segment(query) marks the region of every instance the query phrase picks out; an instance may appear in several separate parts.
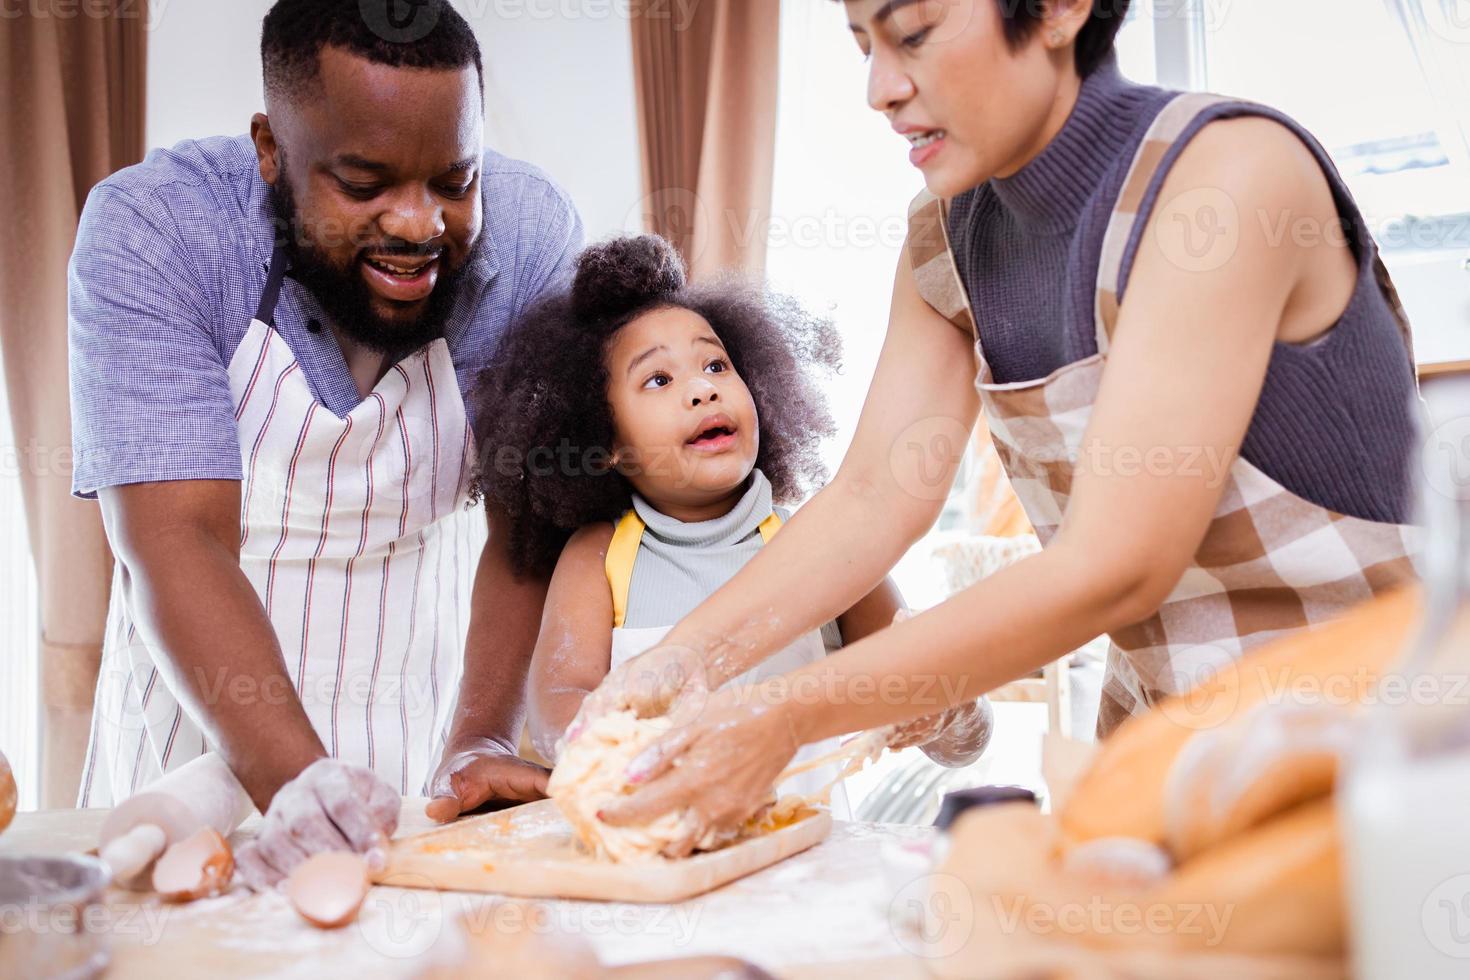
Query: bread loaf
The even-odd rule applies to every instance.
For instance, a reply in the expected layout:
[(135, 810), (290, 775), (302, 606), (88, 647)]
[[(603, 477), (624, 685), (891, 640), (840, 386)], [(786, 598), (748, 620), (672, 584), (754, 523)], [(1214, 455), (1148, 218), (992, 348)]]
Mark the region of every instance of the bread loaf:
[(1386, 594), (1361, 605), (1335, 621), (1312, 631), (1297, 633), (1259, 649), (1227, 667), (1189, 693), (1168, 699), (1146, 714), (1130, 718), (1102, 746), (1059, 812), (1063, 836), (1075, 843), (1102, 837), (1129, 837), (1166, 845), (1165, 785), (1176, 758), (1195, 734), (1224, 726), (1268, 699), (1299, 704), (1361, 702), (1374, 688), (1380, 675), (1401, 657), (1418, 616), (1421, 592), (1411, 587)]

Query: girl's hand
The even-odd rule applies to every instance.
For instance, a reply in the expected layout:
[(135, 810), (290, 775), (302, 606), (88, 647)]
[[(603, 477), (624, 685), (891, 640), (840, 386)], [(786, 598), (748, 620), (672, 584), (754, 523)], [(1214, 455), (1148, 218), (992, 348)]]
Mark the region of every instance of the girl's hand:
[(993, 711), (988, 700), (984, 697), (943, 711), (895, 726), (887, 747), (895, 751), (912, 746), (919, 746), (930, 759), (944, 766), (957, 767), (969, 764), (982, 754), (990, 741), (993, 729)]
[(689, 836), (664, 851), (670, 856), (685, 857), (702, 838), (733, 833), (771, 799), (776, 780), (799, 749), (791, 703), (767, 693), (768, 688), (745, 689), (733, 688), (712, 696), (702, 712), (637, 756), (627, 769), (630, 782), (645, 784), (637, 792), (602, 811), (601, 818), (611, 826), (643, 825), (670, 811), (687, 810), (691, 816)]
[(679, 646), (657, 646), (635, 657), (609, 672), (594, 691), (587, 696), (564, 736), (566, 742), (574, 741), (594, 719), (614, 711), (631, 709), (641, 718), (674, 713), (696, 715), (703, 706), (711, 687), (708, 672), (702, 658), (691, 649)]

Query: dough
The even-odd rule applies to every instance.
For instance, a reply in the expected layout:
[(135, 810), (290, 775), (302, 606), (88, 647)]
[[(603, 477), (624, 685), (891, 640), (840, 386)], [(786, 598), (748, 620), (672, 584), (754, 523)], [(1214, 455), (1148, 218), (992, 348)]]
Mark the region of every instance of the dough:
[(693, 831), (691, 814), (670, 812), (641, 827), (612, 827), (599, 820), (596, 813), (634, 791), (623, 775), (632, 759), (671, 729), (672, 723), (667, 717), (640, 719), (631, 709), (605, 714), (592, 722), (581, 736), (565, 746), (547, 785), (548, 795), (555, 801), (585, 846), (600, 858), (618, 862), (644, 860), (657, 856), (667, 847), (687, 837)]
[[(630, 709), (599, 716), (576, 741), (566, 744), (548, 783), (548, 795), (555, 801), (583, 843), (598, 858), (618, 862), (646, 860), (660, 856), (696, 832), (692, 813), (667, 812), (646, 825), (634, 827), (611, 827), (597, 818), (598, 812), (635, 790), (625, 779), (626, 768), (637, 755), (668, 732), (673, 723), (666, 717), (640, 719)], [(771, 832), (801, 820), (815, 803), (824, 802), (836, 778), (821, 793), (808, 796), (790, 794), (771, 801), (735, 832), (707, 832), (696, 842), (695, 851), (715, 850), (736, 840)], [(882, 751), (885, 743), (880, 732), (854, 739), (832, 754), (791, 767), (777, 779), (778, 783), (791, 775), (840, 760), (848, 761), (838, 779), (850, 774)]]

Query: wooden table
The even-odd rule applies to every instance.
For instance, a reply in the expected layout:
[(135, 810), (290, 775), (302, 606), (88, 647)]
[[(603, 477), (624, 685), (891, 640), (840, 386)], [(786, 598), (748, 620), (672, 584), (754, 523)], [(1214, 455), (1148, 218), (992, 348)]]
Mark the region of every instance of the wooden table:
[[(935, 833), (930, 827), (838, 822), (827, 841), (782, 863), (687, 902), (668, 906), (550, 900), (532, 903), (536, 928), (585, 936), (605, 965), (708, 954), (739, 955), (782, 977), (864, 976), (896, 980), (924, 977), (921, 964), (904, 951), (914, 943), (901, 925), (890, 926), (889, 910), (905, 883), (883, 856), (901, 842), (924, 842)], [(153, 895), (111, 890), (99, 927), (110, 933), (113, 955), (108, 977), (153, 980), (166, 976), (325, 978), (412, 977), (449, 936), (445, 924), (461, 914), (489, 917), (506, 912), (499, 897), (379, 886), (371, 891), (358, 922), (331, 933), (306, 925), (279, 894), (256, 895), (238, 885), (227, 895), (182, 906), (163, 905)], [(0, 839), (0, 854), (52, 854), (93, 849), (105, 810), (24, 812)], [(399, 837), (430, 828), (420, 799), (405, 800)], [(253, 836), (255, 817), (232, 839), (237, 845)]]

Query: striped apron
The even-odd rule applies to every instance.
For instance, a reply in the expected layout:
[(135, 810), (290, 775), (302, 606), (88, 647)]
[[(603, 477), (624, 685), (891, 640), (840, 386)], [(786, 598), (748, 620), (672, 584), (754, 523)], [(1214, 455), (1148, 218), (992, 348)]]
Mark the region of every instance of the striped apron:
[[(330, 755), (371, 769), (403, 794), (420, 794), (443, 745), (457, 690), (467, 626), (471, 580), (487, 535), (486, 517), (468, 498), (475, 448), (447, 343), (441, 339), (397, 364), (351, 412), (340, 418), (315, 399), (299, 363), (272, 319), (287, 264), (278, 250), (257, 313), (228, 366), (243, 465), (240, 562), (275, 629), (291, 684)], [(114, 578), (80, 806), (109, 806), (207, 750), (206, 739), (160, 678), (153, 651), (133, 623), (119, 572)], [(227, 676), (204, 678), (205, 697), (258, 699), (267, 703), (283, 693), (238, 688)]]
[[(1175, 588), (1152, 617), (1113, 631), (1098, 720), (1098, 736), (1106, 736), (1127, 717), (1208, 678), (1221, 666), (1278, 636), (1332, 620), (1350, 606), (1411, 579), (1414, 528), (1340, 515), (1291, 493), (1247, 460), (1237, 456), (1229, 468), (1220, 500), (1203, 541)], [(977, 385), (996, 451), (1043, 546), (1055, 535), (1064, 515), (1118, 315), (1120, 269), (1137, 210), (1168, 150), (1200, 112), (1226, 99), (1192, 92), (1178, 96), (1160, 112), (1138, 149), (1105, 231), (1094, 304), (1097, 353), (1034, 381), (997, 385), (984, 357), (972, 311), (948, 239), (946, 202), (922, 192), (910, 207), (909, 251), (919, 292), (944, 318), (976, 338)], [(1381, 261), (1375, 258), (1375, 272), (1410, 346), (1408, 325)]]
[[(624, 626), (633, 572), (645, 526), (635, 510), (629, 509), (617, 526), (605, 557), (605, 570), (612, 593), (614, 613), (610, 667), (614, 668), (659, 644), (673, 626), (630, 628)], [(814, 630), (729, 682), (733, 685), (752, 685), (764, 679), (782, 675), (823, 659), (827, 653), (820, 629)], [(818, 795), (841, 774), (841, 764), (833, 763), (789, 778), (776, 787), (778, 794)], [(790, 764), (800, 763), (836, 752), (841, 746), (840, 738), (830, 738), (800, 747)], [(830, 786), (829, 806), (836, 819), (851, 819), (851, 811), (842, 782)], [(764, 543), (768, 543), (783, 524), (780, 515), (774, 512), (758, 527)]]

